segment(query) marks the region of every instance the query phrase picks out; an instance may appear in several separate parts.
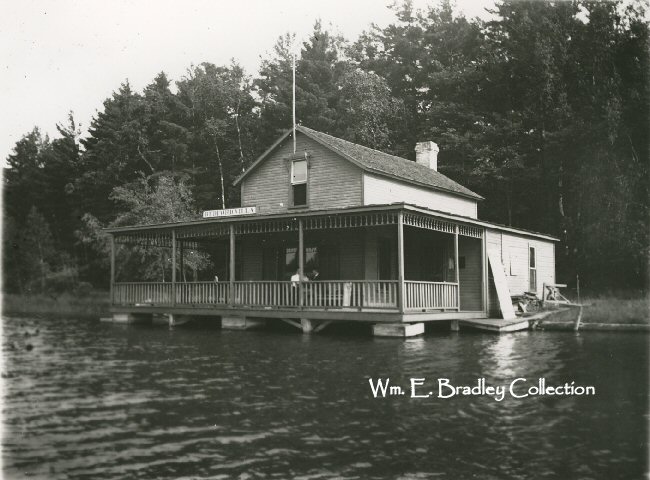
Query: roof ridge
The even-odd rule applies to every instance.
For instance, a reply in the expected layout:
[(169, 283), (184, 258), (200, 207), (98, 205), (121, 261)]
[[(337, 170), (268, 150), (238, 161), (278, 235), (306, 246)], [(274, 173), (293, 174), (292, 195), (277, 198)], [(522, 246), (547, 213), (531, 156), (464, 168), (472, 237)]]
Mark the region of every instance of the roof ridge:
[(410, 160), (406, 158), (395, 155), (376, 149), (360, 144), (352, 142), (348, 140), (338, 137), (336, 137), (328, 133), (309, 128), (302, 125), (298, 125), (298, 127), (323, 135), (325, 135), (331, 138), (348, 143), (355, 146), (361, 147), (365, 149), (370, 150), (377, 153), (395, 158), (401, 160), (417, 164), (417, 162)]
[(423, 185), (430, 188), (434, 188), (451, 193), (470, 197), (476, 199), (483, 199), (483, 197), (447, 176), (443, 173), (411, 160), (362, 145), (301, 125), (296, 125), (297, 130), (320, 141), (329, 148), (356, 163), (362, 168), (374, 173), (391, 176), (399, 180)]

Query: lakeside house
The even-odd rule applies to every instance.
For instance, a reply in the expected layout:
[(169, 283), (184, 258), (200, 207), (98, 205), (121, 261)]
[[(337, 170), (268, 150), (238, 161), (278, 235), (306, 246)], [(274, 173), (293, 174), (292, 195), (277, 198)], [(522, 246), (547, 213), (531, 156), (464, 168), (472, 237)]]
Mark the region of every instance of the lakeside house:
[[(377, 324), (380, 330), (408, 334), (421, 332), (425, 321), (480, 319), (502, 315), (512, 296), (530, 291), (542, 297), (542, 284), (555, 284), (555, 241), (552, 236), (478, 220), (477, 205), (483, 198), (437, 171), (438, 146), (431, 141), (416, 144), (416, 163), (300, 126), (285, 133), (234, 182), (241, 188), (241, 208), (203, 213), (206, 218), (189, 222), (107, 229), (111, 237), (111, 301), (114, 318), (125, 320), (155, 313), (170, 314), (170, 320), (179, 315), (204, 315), (221, 317), (224, 328), (247, 328), (269, 318), (282, 319), (307, 331), (318, 330), (331, 321), (359, 321)], [(166, 282), (131, 282), (116, 278), (116, 246), (141, 245), (171, 249), (172, 279)], [(188, 281), (178, 274), (188, 250), (198, 248), (210, 253), (215, 273), (206, 281)]]

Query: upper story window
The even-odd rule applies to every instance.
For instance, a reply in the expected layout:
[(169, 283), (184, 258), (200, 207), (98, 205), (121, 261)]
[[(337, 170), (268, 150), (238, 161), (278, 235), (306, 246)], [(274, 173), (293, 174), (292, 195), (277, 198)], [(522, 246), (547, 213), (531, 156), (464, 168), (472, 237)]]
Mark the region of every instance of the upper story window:
[(307, 205), (307, 159), (303, 159), (292, 161), (291, 174), (292, 206), (303, 206)]

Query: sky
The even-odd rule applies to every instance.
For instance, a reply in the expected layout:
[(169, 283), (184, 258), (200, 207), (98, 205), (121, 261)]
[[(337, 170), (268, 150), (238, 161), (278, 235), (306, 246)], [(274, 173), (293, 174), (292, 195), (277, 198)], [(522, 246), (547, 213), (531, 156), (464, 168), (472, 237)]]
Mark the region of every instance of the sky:
[[(67, 124), (68, 112), (72, 111), (83, 136), (97, 110), (103, 109), (103, 103), (127, 78), (133, 88), (140, 92), (162, 70), (173, 80), (179, 80), (191, 65), (209, 62), (219, 65), (228, 64), (233, 57), (252, 75), (256, 74), (261, 59), (270, 52), (277, 38), (287, 32), (295, 32), (299, 40), (307, 39), (317, 18), (348, 39), (354, 39), (373, 23), (383, 27), (393, 21), (395, 15), (388, 7), (393, 0), (109, 0), (28, 0), (0, 2), (0, 58), (2, 70), (0, 77), (0, 158), (4, 162), (18, 140), (36, 126), (52, 137), (57, 136), (56, 123)], [(485, 8), (493, 5), (493, 0), (457, 0), (457, 8), (469, 17), (486, 17)], [(421, 8), (437, 0), (414, 0), (415, 6)]]

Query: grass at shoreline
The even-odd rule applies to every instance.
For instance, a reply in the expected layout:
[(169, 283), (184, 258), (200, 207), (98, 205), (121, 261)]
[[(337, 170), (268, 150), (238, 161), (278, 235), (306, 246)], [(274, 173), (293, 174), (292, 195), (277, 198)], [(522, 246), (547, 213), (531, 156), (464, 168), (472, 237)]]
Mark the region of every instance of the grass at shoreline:
[(650, 301), (648, 296), (621, 297), (621, 296), (608, 295), (608, 296), (585, 298), (581, 299), (581, 303), (585, 306), (583, 312), (582, 323), (588, 323), (630, 324), (650, 324)]
[[(20, 315), (40, 315), (63, 316), (69, 315), (99, 318), (107, 313), (109, 309), (109, 293), (102, 291), (95, 291), (81, 297), (70, 293), (65, 293), (56, 297), (41, 295), (2, 294), (2, 305), (4, 314)], [(640, 293), (635, 295), (613, 294), (583, 298), (581, 302), (584, 306), (582, 323), (637, 324), (650, 324), (650, 298)]]
[(109, 292), (95, 291), (88, 294), (80, 296), (69, 293), (64, 293), (55, 297), (46, 295), (30, 294), (26, 295), (14, 294), (2, 294), (2, 306), (3, 314), (20, 315), (66, 316), (100, 317), (109, 311)]

